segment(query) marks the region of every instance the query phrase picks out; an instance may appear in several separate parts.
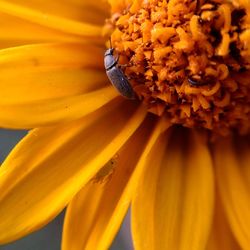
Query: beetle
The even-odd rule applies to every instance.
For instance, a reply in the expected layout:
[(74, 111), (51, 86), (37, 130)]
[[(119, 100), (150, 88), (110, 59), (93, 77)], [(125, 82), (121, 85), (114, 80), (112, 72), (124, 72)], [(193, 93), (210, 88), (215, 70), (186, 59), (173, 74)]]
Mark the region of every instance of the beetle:
[(107, 76), (114, 87), (118, 90), (121, 95), (129, 99), (135, 99), (135, 94), (127, 78), (124, 74), (122, 70), (118, 67), (118, 63), (119, 57), (114, 58), (114, 48), (110, 48), (105, 51), (104, 58), (104, 64)]

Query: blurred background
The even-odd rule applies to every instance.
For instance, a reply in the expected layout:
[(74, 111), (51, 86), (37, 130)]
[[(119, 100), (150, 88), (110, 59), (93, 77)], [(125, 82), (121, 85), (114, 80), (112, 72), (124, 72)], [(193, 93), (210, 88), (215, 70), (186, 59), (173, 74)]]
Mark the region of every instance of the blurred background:
[[(63, 223), (64, 211), (52, 222), (42, 229), (13, 243), (4, 246), (0, 246), (0, 250), (60, 250), (60, 244), (62, 232), (62, 227)], [(20, 131), (8, 130), (0, 129), (0, 161), (2, 162), (11, 150), (16, 144), (26, 133), (25, 131)], [(131, 237), (129, 231), (130, 226), (129, 223), (129, 214), (128, 214), (119, 232), (110, 249), (111, 250), (132, 250)]]

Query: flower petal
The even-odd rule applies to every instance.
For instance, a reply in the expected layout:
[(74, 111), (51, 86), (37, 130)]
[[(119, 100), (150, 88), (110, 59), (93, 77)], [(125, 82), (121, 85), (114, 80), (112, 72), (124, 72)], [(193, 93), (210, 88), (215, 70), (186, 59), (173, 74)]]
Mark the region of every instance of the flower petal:
[[(135, 196), (132, 201), (132, 229), (133, 241), (135, 249), (154, 249), (153, 245), (154, 239), (154, 218), (154, 210), (152, 205), (154, 202), (153, 197), (151, 197), (155, 195), (156, 189), (155, 183), (151, 181), (155, 179), (158, 172), (158, 167), (159, 163), (162, 159), (164, 152), (164, 148), (167, 142), (167, 138), (165, 133), (164, 137), (163, 135), (157, 140), (147, 156), (147, 158), (144, 162), (144, 166), (145, 165), (143, 174), (138, 184), (138, 190), (135, 191)], [(149, 183), (146, 179), (149, 179), (149, 174), (152, 178)], [(147, 183), (148, 187), (143, 185)], [(144, 214), (138, 214), (142, 212)]]
[(138, 184), (138, 190), (132, 202), (132, 231), (135, 249), (177, 249), (195, 249), (199, 250), (205, 248), (209, 234), (212, 219), (213, 203), (213, 179), (211, 158), (206, 143), (200, 135), (193, 133), (190, 136), (188, 144), (182, 139), (186, 138), (178, 130), (168, 142), (168, 147), (165, 146), (167, 138), (161, 137), (161, 145), (156, 148), (149, 157), (143, 177)]
[(118, 95), (112, 87), (101, 89), (98, 91), (92, 91), (105, 86), (107, 79), (105, 72), (97, 69), (103, 67), (102, 52), (99, 48), (89, 45), (65, 44), (62, 43), (58, 44), (50, 44), (23, 46), (0, 51), (0, 87), (2, 91), (0, 93), (0, 126), (5, 127), (18, 128), (37, 127), (67, 120), (79, 118), (103, 105)]
[[(61, 41), (80, 42), (85, 38), (76, 34), (68, 33), (50, 28), (49, 25), (44, 26), (22, 18), (4, 13), (0, 10), (0, 25), (1, 29), (0, 38), (0, 48), (11, 47), (19, 45), (46, 42), (56, 42)], [(36, 9), (44, 14), (49, 13), (49, 14), (59, 16), (77, 21), (103, 25), (104, 19), (108, 17), (109, 13), (108, 9), (108, 4), (103, 0), (98, 1), (74, 0), (70, 1), (66, 0), (44, 1), (39, 0), (25, 1), (18, 1), (12, 2), (32, 9)], [(98, 40), (92, 38), (92, 42), (103, 43), (103, 40), (99, 38)]]
[(65, 220), (63, 236), (62, 249), (67, 250), (72, 249), (77, 250), (86, 249), (108, 249), (115, 235), (121, 224), (131, 200), (131, 192), (126, 192), (129, 181), (133, 173), (138, 160), (150, 133), (152, 126), (152, 122), (148, 121), (145, 122), (124, 146), (121, 150), (116, 153), (112, 160), (109, 161), (98, 173), (87, 186), (80, 191), (70, 204), (67, 210)]
[[(148, 155), (158, 138), (161, 133), (166, 130), (167, 127), (169, 127), (169, 122), (165, 121), (165, 119), (161, 119), (153, 130), (146, 145), (133, 173), (130, 178), (116, 209), (116, 213), (111, 218), (108, 225), (106, 230), (102, 233), (101, 243), (99, 249), (106, 249), (110, 245), (114, 232), (116, 232), (119, 222), (123, 217), (130, 203), (133, 194), (138, 183), (144, 168)], [(95, 243), (98, 238), (93, 242)], [(92, 242), (88, 241), (90, 244)], [(117, 218), (118, 215), (118, 220)], [(95, 248), (96, 250), (96, 245)]]
[(226, 211), (230, 226), (242, 249), (249, 249), (250, 243), (250, 215), (249, 211), (250, 205), (250, 200), (249, 177), (245, 173), (244, 169), (245, 167), (249, 168), (250, 164), (249, 158), (250, 150), (249, 144), (244, 141), (244, 139), (240, 139), (234, 142), (226, 139), (217, 142), (214, 147), (215, 163), (218, 186), (219, 186), (220, 196)]
[(30, 67), (27, 69), (18, 69), (12, 70), (0, 69), (0, 105), (11, 105), (28, 103), (38, 101), (53, 99), (63, 97), (78, 95), (90, 92), (108, 86), (107, 81), (108, 82), (106, 74), (100, 70), (85, 68), (80, 69), (76, 68), (69, 68), (65, 69), (61, 68), (44, 68)]
[(246, 181), (245, 184), (249, 186), (247, 186), (248, 190), (250, 190), (250, 147), (249, 138), (245, 138), (244, 140), (241, 140), (237, 142), (236, 143), (237, 146), (236, 149), (237, 154), (240, 165), (243, 172), (242, 173), (244, 176)]
[(12, 47), (27, 44), (32, 44), (44, 42), (81, 42), (85, 38), (71, 34), (69, 34), (51, 29), (50, 28), (35, 24), (31, 22), (0, 12), (0, 25), (1, 29), (0, 36), (0, 48)]
[(134, 112), (135, 108), (130, 103), (124, 102), (120, 105), (113, 102), (112, 105), (108, 105), (95, 113), (83, 119), (65, 125), (34, 130), (25, 137), (16, 147), (3, 164), (0, 170), (0, 242), (5, 243), (19, 238), (29, 233), (38, 229), (47, 223), (61, 211), (72, 198), (114, 154), (123, 145), (139, 126), (142, 122), (146, 114), (145, 108), (141, 107)]
[(113, 87), (109, 85), (109, 87), (104, 88), (84, 94), (70, 97), (57, 98), (48, 100), (36, 101), (28, 103), (21, 104), (5, 105), (0, 105), (0, 126), (7, 128), (27, 128), (33, 128), (57, 124), (58, 123), (66, 122), (80, 118), (94, 111), (103, 106), (115, 98), (117, 94)]
[(11, 70), (31, 68), (46, 68), (51, 67), (58, 68), (75, 68), (90, 67), (98, 69), (103, 69), (103, 48), (91, 45), (87, 41), (82, 41), (82, 43), (55, 43), (41, 44), (21, 46), (17, 47), (0, 50), (0, 62), (1, 70)]
[(110, 13), (108, 4), (106, 0), (98, 0), (94, 1), (82, 0), (56, 0), (52, 1), (32, 0), (27, 1), (23, 0), (5, 0), (6, 2), (26, 7), (37, 10), (43, 13), (47, 13), (66, 18), (82, 22), (94, 23), (102, 25), (104, 20)]
[[(67, 5), (61, 5), (57, 0), (54, 4), (50, 3), (50, 5), (40, 2), (31, 1), (29, 5), (27, 1), (23, 1), (16, 3), (13, 1), (6, 1), (2, 0), (0, 3), (0, 12), (17, 17), (47, 27), (60, 31), (67, 33), (72, 34), (78, 35), (86, 37), (100, 37), (102, 29), (101, 23), (103, 23), (105, 19), (105, 15), (100, 15), (101, 12), (94, 11), (91, 16), (88, 8), (83, 8), (81, 15), (80, 14), (80, 8), (78, 7), (73, 8), (74, 6), (69, 4)], [(85, 21), (74, 20), (72, 18), (80, 15), (83, 19)], [(100, 25), (88, 23), (86, 20), (99, 23)], [(72, 7), (66, 13), (66, 9), (70, 6)], [(68, 15), (72, 15), (69, 17)], [(87, 18), (83, 17), (86, 16)]]
[(235, 239), (229, 226), (227, 219), (225, 215), (225, 212), (223, 208), (220, 200), (219, 197), (216, 197), (214, 218), (209, 241), (208, 242), (206, 249), (209, 250), (240, 250), (240, 248)]

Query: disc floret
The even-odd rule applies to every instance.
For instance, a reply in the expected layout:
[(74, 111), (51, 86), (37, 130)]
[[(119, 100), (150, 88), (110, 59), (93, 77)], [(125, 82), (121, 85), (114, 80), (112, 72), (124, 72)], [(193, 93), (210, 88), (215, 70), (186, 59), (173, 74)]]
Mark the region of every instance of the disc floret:
[(131, 6), (120, 13), (114, 13), (115, 18), (111, 19), (115, 27), (112, 36), (112, 43), (120, 57), (119, 63), (127, 65), (124, 69), (125, 74), (129, 78), (134, 90), (139, 98), (147, 105), (149, 111), (161, 116), (168, 116), (173, 124), (180, 124), (186, 127), (200, 127), (208, 129), (220, 134), (226, 135), (234, 131), (244, 134), (249, 133), (250, 129), (250, 36), (249, 7), (241, 3), (224, 0), (211, 0), (207, 1), (191, 0), (146, 0), (142, 1), (135, 1)]

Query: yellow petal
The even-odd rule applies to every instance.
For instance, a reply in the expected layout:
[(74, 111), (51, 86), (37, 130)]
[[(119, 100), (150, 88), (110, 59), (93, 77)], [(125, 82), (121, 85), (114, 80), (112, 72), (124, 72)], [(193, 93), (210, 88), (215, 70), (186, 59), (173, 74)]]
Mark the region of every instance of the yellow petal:
[(6, 2), (34, 9), (46, 14), (53, 14), (53, 15), (71, 19), (76, 21), (92, 23), (103, 25), (104, 18), (107, 18), (110, 12), (109, 7), (106, 0), (98, 0), (94, 1), (82, 0), (56, 0), (52, 1), (32, 0), (27, 1), (23, 0), (7, 0)]
[(80, 42), (84, 39), (83, 37), (58, 31), (39, 25), (33, 23), (4, 13), (0, 12), (0, 25), (1, 29), (0, 36), (0, 48), (19, 46), (17, 45), (31, 44), (45, 42)]
[(216, 197), (214, 216), (213, 224), (211, 230), (210, 238), (207, 245), (206, 249), (209, 250), (240, 250), (240, 248), (235, 239), (229, 226), (227, 219), (225, 215), (225, 212), (223, 208), (220, 200), (219, 197)]
[[(43, 9), (35, 9), (34, 7), (40, 4), (31, 4), (31, 6), (26, 6), (23, 4), (17, 4), (10, 1), (6, 1), (2, 0), (0, 3), (0, 11), (6, 14), (21, 18), (22, 19), (27, 20), (34, 23), (70, 34), (80, 35), (86, 37), (100, 37), (102, 29), (101, 25), (92, 24), (87, 22), (83, 22), (66, 17), (60, 15), (64, 8), (65, 13), (67, 6), (63, 5), (59, 8), (59, 4), (55, 3), (59, 9), (59, 13), (53, 14), (48, 13), (48, 5), (41, 4), (41, 7), (46, 6), (45, 10)], [(76, 8), (74, 10), (78, 12), (74, 14), (72, 9), (68, 13), (72, 14), (73, 16), (78, 15), (80, 10)], [(93, 16), (90, 20), (94, 18), (95, 20), (99, 19), (99, 23), (101, 22), (100, 18), (96, 17), (99, 15), (94, 12)], [(90, 15), (85, 13), (89, 12), (88, 8), (84, 8), (85, 11), (82, 11), (82, 16), (84, 16), (84, 12), (90, 19)], [(105, 19), (105, 15), (102, 18), (103, 22)], [(50, 9), (53, 9), (52, 5)]]
[(112, 100), (117, 96), (117, 93), (112, 86), (101, 88), (101, 89), (84, 94), (80, 95), (52, 99), (32, 102), (28, 103), (20, 104), (6, 104), (0, 105), (0, 123), (1, 127), (10, 128), (33, 128), (57, 124), (66, 122), (80, 118), (94, 111), (103, 106)]
[(120, 1), (114, 0), (108, 0), (109, 5), (110, 3), (112, 13), (118, 12), (118, 13), (123, 11), (124, 10), (129, 9), (134, 1), (135, 0), (118, 0)]
[[(133, 241), (135, 249), (149, 249), (153, 250), (154, 248), (154, 211), (155, 213), (153, 204), (154, 200), (152, 199), (156, 192), (156, 186), (154, 180), (157, 180), (159, 162), (160, 163), (164, 154), (164, 151), (167, 140), (166, 133), (163, 137), (163, 134), (155, 143), (153, 147), (147, 156), (147, 159), (144, 161), (145, 169), (139, 181), (138, 188), (135, 192), (135, 196), (132, 201), (132, 227)], [(161, 231), (162, 238), (164, 236)], [(144, 185), (147, 183), (147, 187)]]
[[(129, 179), (124, 191), (120, 199), (116, 209), (116, 213), (114, 213), (110, 220), (106, 230), (104, 232), (100, 231), (103, 228), (99, 227), (99, 236), (102, 233), (101, 241), (100, 242), (99, 249), (107, 249), (111, 242), (115, 232), (118, 230), (118, 225), (125, 213), (130, 203), (132, 196), (134, 193), (144, 168), (149, 153), (161, 133), (166, 130), (167, 126), (168, 128), (170, 123), (162, 119), (153, 130), (146, 145), (133, 173)], [(97, 238), (98, 234), (95, 234), (94, 242), (88, 241), (90, 249), (93, 249), (93, 245), (95, 242), (101, 239)], [(145, 129), (141, 132), (145, 135)], [(64, 243), (64, 247), (67, 247), (66, 243)], [(97, 192), (97, 196), (102, 194), (98, 193)], [(96, 246), (94, 246), (94, 249), (96, 249)], [(124, 180), (126, 181), (126, 177)], [(105, 219), (105, 217), (102, 218)], [(100, 223), (102, 222), (97, 222)]]
[(162, 137), (160, 145), (154, 149), (149, 157), (143, 178), (138, 184), (138, 190), (132, 202), (132, 231), (135, 249), (151, 250), (166, 249), (183, 249), (198, 250), (205, 248), (209, 234), (212, 219), (213, 203), (213, 179), (211, 158), (206, 143), (200, 135), (192, 133), (190, 136), (189, 141), (185, 141), (185, 136), (178, 131), (168, 141), (167, 148), (165, 145), (167, 138)]
[(237, 154), (240, 166), (243, 172), (242, 173), (245, 177), (245, 184), (249, 186), (247, 186), (248, 190), (250, 190), (250, 148), (249, 139), (245, 138), (244, 140), (242, 139), (241, 138), (238, 142), (237, 140), (236, 143), (237, 146), (235, 150), (236, 150), (236, 154)]
[(124, 102), (121, 104), (113, 103), (104, 107), (95, 113), (83, 119), (64, 125), (33, 130), (20, 142), (8, 157), (0, 169), (0, 243), (6, 243), (19, 238), (43, 226), (61, 211), (72, 198), (114, 154), (123, 145), (139, 126), (142, 122), (146, 114), (146, 110), (142, 107), (136, 110), (130, 103)]
[(249, 211), (250, 205), (250, 200), (249, 177), (245, 173), (244, 168), (244, 164), (248, 169), (250, 165), (249, 157), (250, 151), (250, 147), (246, 145), (249, 143), (243, 142), (241, 145), (241, 140), (233, 141), (228, 140), (224, 139), (226, 140), (221, 140), (216, 143), (214, 149), (215, 160), (215, 164), (218, 186), (219, 186), (220, 196), (226, 211), (230, 226), (242, 249), (250, 249), (250, 215)]
[(131, 193), (127, 192), (127, 186), (135, 168), (135, 166), (143, 149), (149, 134), (152, 127), (150, 123), (147, 120), (139, 129), (123, 147), (123, 148), (114, 155), (113, 159), (108, 162), (98, 173), (87, 186), (80, 191), (70, 204), (67, 210), (65, 220), (63, 236), (62, 249), (65, 250), (79, 250), (83, 249), (88, 250), (108, 249), (116, 233), (120, 226), (130, 203)]
[(18, 69), (18, 68), (9, 70), (0, 68), (0, 105), (11, 105), (29, 103), (37, 101), (42, 101), (46, 102), (52, 99), (70, 96), (79, 95), (93, 91), (109, 85), (105, 71), (88, 68), (58, 68), (50, 67), (46, 68), (28, 67), (29, 68)]
[[(26, 44), (46, 42), (67, 41), (76, 41), (80, 42), (84, 38), (76, 34), (68, 33), (50, 28), (50, 25), (43, 25), (21, 18), (17, 15), (6, 14), (0, 10), (0, 25), (1, 29), (0, 36), (0, 48), (9, 47)], [(108, 4), (104, 1), (90, 1), (74, 0), (70, 1), (66, 0), (44, 1), (39, 0), (23, 1), (16, 0), (7, 2), (34, 9), (44, 14), (48, 14), (66, 18), (81, 22), (103, 25), (105, 18), (108, 18), (109, 14), (109, 9)], [(94, 39), (97, 43), (103, 43), (102, 39), (99, 38), (98, 40)]]
[[(103, 67), (102, 49), (90, 45), (66, 44), (61, 43), (59, 44), (46, 44), (23, 46), (0, 51), (0, 87), (2, 90), (0, 93), (0, 126), (4, 127), (19, 128), (24, 128), (37, 127), (78, 118), (98, 108), (117, 96), (116, 91), (111, 87), (101, 89), (107, 81), (104, 70), (97, 70)], [(99, 88), (99, 91), (93, 91)]]
[(89, 67), (99, 69), (103, 69), (103, 48), (91, 45), (84, 40), (81, 44), (71, 43), (55, 43), (41, 44), (21, 46), (17, 47), (0, 50), (0, 70), (7, 70), (26, 69), (27, 67), (34, 68), (47, 68), (51, 67), (58, 68), (83, 68)]

